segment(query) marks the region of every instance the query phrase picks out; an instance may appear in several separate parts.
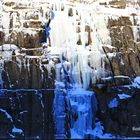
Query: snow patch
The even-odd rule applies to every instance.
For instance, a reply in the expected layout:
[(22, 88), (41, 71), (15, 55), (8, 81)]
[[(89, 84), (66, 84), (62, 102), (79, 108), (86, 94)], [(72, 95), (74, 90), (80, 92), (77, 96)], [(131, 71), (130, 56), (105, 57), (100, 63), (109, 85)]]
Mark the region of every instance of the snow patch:
[(124, 94), (118, 94), (119, 98), (122, 99), (126, 99), (132, 97), (130, 95), (126, 94), (122, 93)]
[(22, 134), (23, 132), (21, 129), (17, 128), (14, 126), (12, 130), (12, 133), (18, 133)]
[(137, 76), (134, 80), (133, 84), (132, 85), (138, 88), (140, 88), (140, 76)]
[(113, 108), (118, 106), (118, 103), (117, 98), (115, 98), (111, 100), (108, 105), (109, 108)]

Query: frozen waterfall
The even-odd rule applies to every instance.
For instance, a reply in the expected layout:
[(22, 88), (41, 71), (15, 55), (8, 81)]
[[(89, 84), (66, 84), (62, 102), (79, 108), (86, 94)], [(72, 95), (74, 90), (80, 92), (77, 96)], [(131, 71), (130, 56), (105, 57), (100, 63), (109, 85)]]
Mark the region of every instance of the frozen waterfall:
[[(97, 13), (95, 13), (89, 6), (89, 10), (85, 10), (86, 6), (82, 7), (82, 5), (77, 5), (77, 7), (72, 7), (68, 5), (63, 5), (63, 2), (59, 1), (61, 2), (54, 3), (52, 8), (55, 16), (50, 25), (51, 29), (50, 34), (51, 45), (52, 49), (52, 54), (55, 49), (60, 51), (55, 51), (55, 55), (60, 56), (57, 58), (61, 60), (62, 54), (65, 58), (65, 65), (67, 68), (69, 77), (70, 75), (70, 82), (75, 84), (75, 86), (81, 87), (85, 89), (88, 89), (91, 82), (94, 83), (101, 78), (105, 76), (104, 63), (103, 56), (102, 43), (110, 43), (110, 40), (108, 36), (108, 32), (104, 21), (105, 20), (100, 18), (97, 24)], [(64, 78), (62, 76), (64, 72), (62, 68), (62, 60), (56, 67), (56, 76), (58, 81), (64, 81)], [(101, 33), (101, 29), (98, 25), (100, 24), (104, 29), (104, 33)], [(105, 35), (108, 37), (104, 38), (103, 39), (103, 35)]]

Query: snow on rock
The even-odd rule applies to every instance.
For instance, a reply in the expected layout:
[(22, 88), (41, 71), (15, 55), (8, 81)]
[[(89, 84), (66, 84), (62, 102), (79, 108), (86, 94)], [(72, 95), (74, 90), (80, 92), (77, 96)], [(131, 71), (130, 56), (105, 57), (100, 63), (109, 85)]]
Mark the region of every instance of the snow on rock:
[(129, 88), (134, 87), (140, 89), (140, 76), (136, 76), (138, 77), (134, 78), (133, 82), (131, 82), (133, 83), (125, 86), (123, 87), (128, 87)]
[(99, 138), (100, 139), (111, 139), (116, 138), (114, 135), (107, 133), (102, 132), (104, 131), (104, 127), (103, 127), (101, 122), (99, 121), (95, 123), (95, 127), (91, 133), (90, 131), (88, 132), (92, 134), (91, 139)]
[(0, 46), (0, 88), (3, 88), (3, 83), (4, 83), (3, 79), (2, 74), (4, 70), (4, 63), (8, 61), (12, 61), (12, 57), (13, 53), (14, 55), (18, 54), (19, 49), (16, 45), (12, 44), (2, 44), (4, 45)]
[(138, 76), (134, 79), (134, 83), (133, 81), (132, 86), (139, 88), (140, 88), (140, 76)]
[(14, 51), (15, 54), (15, 56), (17, 52), (18, 54), (19, 49), (16, 45), (12, 44), (2, 44), (4, 45), (0, 46), (0, 58), (4, 61), (8, 61), (12, 59), (12, 55)]
[[(110, 49), (114, 49), (112, 45), (110, 34), (108, 27), (108, 19), (117, 19), (122, 16), (130, 18), (133, 23), (133, 27), (134, 40), (137, 41), (139, 37), (139, 27), (134, 26), (134, 20), (132, 14), (136, 14), (135, 20), (139, 25), (139, 12), (140, 10), (136, 2), (131, 2), (127, 1), (125, 8), (115, 8), (110, 4), (111, 0), (96, 0), (92, 1), (78, 0), (74, 1), (66, 0), (56, 1), (58, 0), (48, 0), (44, 1), (40, 0), (23, 0), (20, 1), (16, 0), (9, 1), (15, 3), (11, 6), (7, 6), (6, 2), (10, 2), (6, 0), (7, 1), (1, 1), (1, 12), (0, 21), (1, 19), (0, 27), (0, 31), (4, 32), (8, 41), (11, 35), (15, 32), (22, 32), (24, 36), (27, 35), (34, 36), (40, 31), (45, 29), (41, 27), (47, 24), (50, 18), (51, 22), (50, 23), (50, 35), (47, 39), (47, 45), (51, 46), (46, 53), (50, 52), (49, 53), (50, 59), (56, 58), (60, 58), (63, 54), (66, 59), (70, 64), (68, 73), (73, 82), (71, 83), (77, 84), (84, 89), (88, 89), (91, 82), (94, 83), (101, 78), (104, 78), (111, 73), (105, 70), (105, 56), (102, 47), (104, 46)], [(56, 66), (56, 70), (59, 75), (57, 80), (63, 79), (60, 75), (61, 71)], [(117, 53), (108, 53), (108, 57), (116, 57)]]
[[(40, 0), (23, 0), (19, 1), (14, 0), (15, 4), (11, 7), (6, 5), (1, 0), (0, 7), (0, 31), (5, 32), (5, 40), (9, 40), (11, 34), (15, 31), (34, 36), (36, 35), (38, 31), (42, 30), (41, 26), (47, 24), (50, 17), (51, 20), (50, 25), (50, 35), (47, 39), (47, 43), (43, 44), (46, 48), (41, 56), (35, 56), (26, 55), (22, 62), (24, 66), (28, 69), (30, 65), (29, 60), (36, 59), (41, 62), (42, 58), (49, 61), (49, 64), (55, 65), (56, 79), (55, 99), (54, 100), (54, 118), (56, 125), (56, 136), (65, 138), (65, 120), (67, 119), (66, 114), (66, 97), (68, 104), (68, 109), (70, 113), (71, 129), (71, 137), (83, 138), (88, 133), (92, 134), (99, 137), (103, 137), (103, 128), (99, 122), (95, 124), (95, 113), (97, 109), (97, 102), (94, 93), (90, 91), (88, 91), (90, 83), (96, 83), (96, 81), (101, 79), (106, 80), (113, 79), (109, 77), (105, 79), (106, 75), (111, 74), (106, 72), (105, 65), (103, 46), (110, 49), (114, 49), (111, 42), (110, 33), (108, 29), (108, 19), (117, 19), (122, 16), (128, 16), (133, 24), (133, 32), (135, 43), (139, 38), (139, 28), (135, 26), (132, 16), (132, 14), (136, 14), (135, 21), (136, 19), (136, 24), (140, 24), (139, 15), (140, 10), (136, 4), (133, 8), (131, 3), (123, 8), (114, 8), (109, 5), (110, 0), (80, 1), (71, 2), (64, 0), (60, 1), (54, 0), (48, 0), (44, 1)], [(18, 47), (11, 44), (5, 44), (0, 47), (0, 53), (1, 57), (0, 62), (3, 69), (3, 61), (10, 60), (11, 62), (13, 52), (18, 53)], [(117, 107), (118, 103), (116, 97), (108, 103), (109, 108)], [(74, 87), (68, 91), (68, 96), (65, 95), (66, 91), (64, 90), (67, 85), (67, 81)], [(132, 85), (136, 87), (140, 87), (139, 77), (137, 77)], [(129, 98), (129, 95), (124, 94), (118, 95), (120, 99)], [(115, 79), (130, 79), (129, 77), (123, 76), (116, 76)], [(108, 53), (109, 58), (117, 55), (115, 52), (113, 53)], [(22, 131), (14, 126), (13, 131), (16, 132), (20, 132)], [(16, 57), (18, 65), (21, 64), (21, 60)], [(1, 88), (3, 83), (1, 74), (0, 75)], [(105, 1), (107, 5), (100, 5), (100, 3), (104, 3)], [(0, 68), (0, 74), (3, 71)], [(39, 23), (38, 27), (35, 23)], [(48, 67), (49, 71), (50, 67)]]
[[(113, 108), (118, 107), (119, 103), (119, 100), (117, 98), (113, 98), (109, 103), (108, 106), (109, 108)], [(120, 100), (130, 98), (131, 96), (127, 94), (121, 93), (123, 94), (117, 94)]]
[[(108, 32), (106, 21), (102, 15), (98, 14), (96, 10), (87, 4), (91, 3), (90, 1), (86, 2), (82, 1), (71, 2), (66, 0), (62, 1), (55, 1), (57, 0), (49, 1), (37, 1), (33, 0), (29, 1), (16, 1), (16, 3), (13, 7), (7, 6), (3, 3), (2, 4), (3, 9), (1, 19), (2, 21), (0, 25), (1, 29), (6, 35), (9, 40), (10, 36), (14, 31), (19, 32), (24, 32), (24, 34), (32, 35), (34, 36), (37, 32), (37, 30), (42, 30), (41, 26), (46, 24), (49, 18), (51, 19), (50, 28), (51, 28), (50, 33), (50, 43), (51, 47), (50, 54), (51, 58), (61, 56), (63, 53), (70, 64), (71, 77), (74, 83), (78, 84), (85, 89), (88, 89), (90, 81), (94, 82), (101, 77), (105, 77), (104, 70), (104, 62), (102, 59), (102, 52), (103, 54), (102, 48), (100, 44), (107, 44), (111, 45), (111, 40), (109, 36), (109, 30)], [(39, 22), (39, 27), (36, 29), (33, 25), (37, 22)], [(48, 45), (49, 38), (48, 37), (47, 42)], [(12, 14), (9, 13), (12, 11)], [(32, 26), (32, 22), (34, 23)]]
[(134, 80), (135, 83), (140, 84), (140, 76), (137, 76)]
[(126, 94), (122, 93), (124, 94), (118, 94), (119, 98), (122, 99), (126, 99), (132, 97), (130, 95)]
[(17, 128), (14, 126), (12, 130), (12, 133), (18, 133), (22, 134), (23, 132), (21, 129)]
[(7, 51), (18, 50), (18, 47), (16, 45), (12, 44), (2, 44), (4, 45), (0, 46), (0, 51)]
[(108, 105), (109, 108), (113, 108), (118, 106), (118, 103), (117, 98), (115, 98), (111, 100)]

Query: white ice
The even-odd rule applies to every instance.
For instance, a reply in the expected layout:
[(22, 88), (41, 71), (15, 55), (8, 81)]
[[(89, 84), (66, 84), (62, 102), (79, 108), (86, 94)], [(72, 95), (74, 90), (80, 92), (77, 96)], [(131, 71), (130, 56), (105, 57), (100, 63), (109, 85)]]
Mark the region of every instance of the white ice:
[(132, 97), (130, 95), (126, 94), (122, 93), (124, 94), (118, 94), (119, 98), (122, 99), (126, 99)]

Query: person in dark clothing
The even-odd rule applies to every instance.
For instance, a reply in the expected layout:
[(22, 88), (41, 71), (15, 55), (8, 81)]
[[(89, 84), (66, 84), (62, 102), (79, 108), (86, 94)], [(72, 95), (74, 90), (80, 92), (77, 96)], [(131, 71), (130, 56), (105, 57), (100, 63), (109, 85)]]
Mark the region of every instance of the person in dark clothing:
[(46, 43), (48, 38), (49, 38), (51, 28), (50, 27), (51, 20), (55, 19), (54, 18), (54, 13), (55, 12), (51, 11), (49, 20), (43, 27), (43, 31), (40, 32), (40, 37), (39, 35), (40, 38), (39, 39), (41, 43)]

